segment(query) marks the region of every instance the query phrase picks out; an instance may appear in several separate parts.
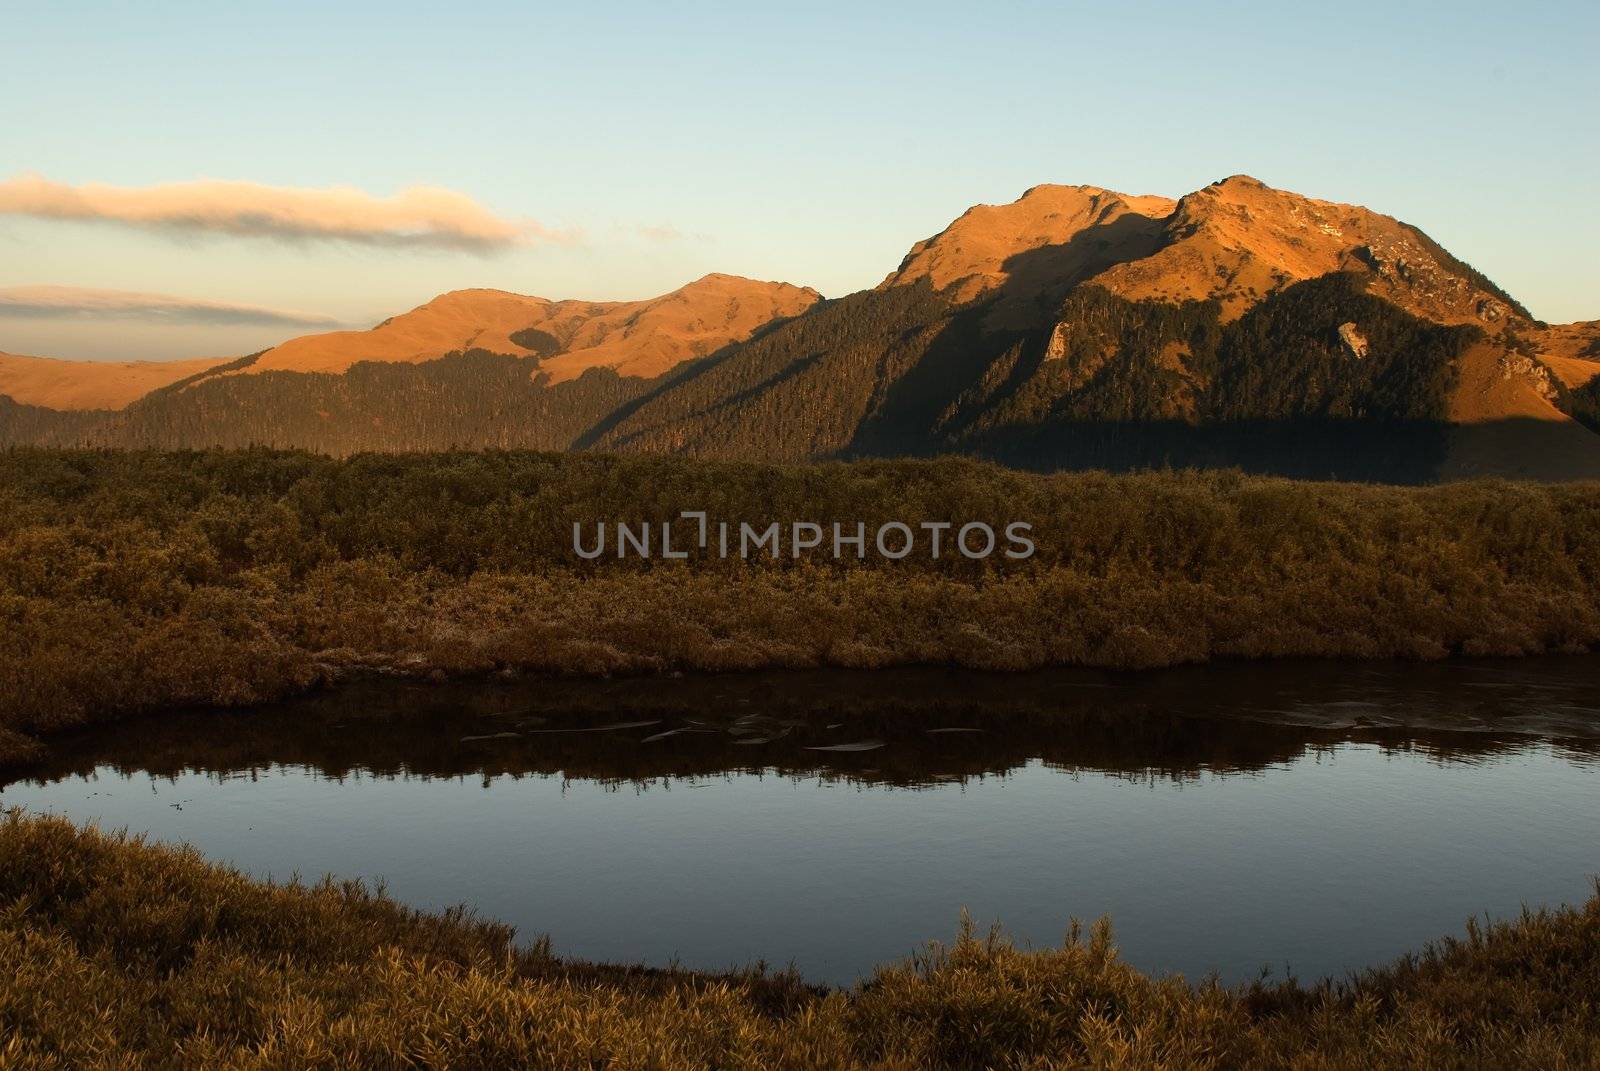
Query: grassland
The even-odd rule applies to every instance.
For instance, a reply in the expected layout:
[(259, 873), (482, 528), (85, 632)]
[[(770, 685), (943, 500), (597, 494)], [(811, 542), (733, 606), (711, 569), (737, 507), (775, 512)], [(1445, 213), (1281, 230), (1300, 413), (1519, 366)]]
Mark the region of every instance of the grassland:
[(759, 973), (714, 977), (567, 962), (539, 942), (519, 947), (509, 929), (456, 912), (433, 916), (409, 910), (357, 884), (267, 885), (202, 860), (196, 854), (12, 813), (0, 818), (0, 1069), (91, 1071), (133, 1068), (517, 1069), (530, 1068), (968, 1069), (991, 1068), (1581, 1068), (1600, 1060), (1600, 895), (1579, 908), (1536, 912), (1505, 922), (1469, 926), (1466, 933), (1346, 982), (1304, 985), (1291, 980), (1237, 988), (1144, 976), (1118, 958), (1107, 926), (1072, 932), (1057, 949), (1021, 952), (997, 936), (964, 933), (950, 946), (880, 970), (850, 992), (812, 989), (791, 976)]
[[(1546, 486), (1485, 481), (1419, 489), (1301, 482), (1218, 473), (1031, 475), (967, 460), (776, 466), (506, 452), (330, 457), (266, 450), (163, 452), (14, 450), (0, 452), (0, 758), (25, 759), (41, 735), (83, 722), (187, 705), (235, 707), (369, 671), (438, 677), (525, 673), (583, 675), (937, 663), (1005, 670), (1057, 665), (1128, 667), (1289, 656), (1422, 659), (1590, 650), (1600, 647), (1600, 485)], [(1025, 561), (964, 558), (582, 561), (572, 552), (572, 522), (670, 520), (682, 509), (706, 509), (714, 518), (864, 522), (941, 520), (1032, 523), (1037, 553)]]

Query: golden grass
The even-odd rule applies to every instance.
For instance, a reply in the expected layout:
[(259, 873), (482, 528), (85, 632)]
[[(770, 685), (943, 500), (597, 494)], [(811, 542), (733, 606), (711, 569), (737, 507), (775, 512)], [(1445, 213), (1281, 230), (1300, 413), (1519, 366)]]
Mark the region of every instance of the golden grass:
[[(1228, 658), (1307, 657), (1436, 659), (1454, 655), (1510, 655), (1600, 649), (1600, 485), (1543, 486), (1481, 481), (1427, 489), (1310, 483), (1218, 473), (1032, 475), (965, 460), (764, 466), (664, 459), (479, 452), (337, 458), (265, 450), (164, 453), (16, 450), (0, 452), (0, 762), (23, 758), (28, 734), (182, 704), (235, 705), (259, 702), (365, 670), (448, 677), (502, 671), (579, 674), (935, 663), (1005, 670), (1061, 665), (1137, 668)], [(908, 520), (1030, 521), (1040, 551), (1026, 563), (931, 561), (578, 562), (570, 548), (572, 520), (663, 520), (695, 506), (729, 519)]]
[(508, 928), (457, 913), (416, 913), (356, 884), (270, 885), (204, 861), (191, 849), (168, 848), (13, 812), (0, 819), (0, 1069), (257, 1068), (601, 1068), (900, 1069), (927, 1068), (1584, 1068), (1600, 1059), (1600, 895), (1579, 908), (1528, 913), (1505, 923), (1470, 925), (1466, 933), (1343, 984), (1280, 982), (1233, 989), (1144, 976), (1118, 958), (1108, 925), (1072, 930), (1060, 948), (1025, 953), (998, 936), (962, 932), (954, 944), (884, 968), (855, 990), (824, 992), (785, 975), (708, 976), (568, 962), (552, 957), (544, 943), (517, 947)]

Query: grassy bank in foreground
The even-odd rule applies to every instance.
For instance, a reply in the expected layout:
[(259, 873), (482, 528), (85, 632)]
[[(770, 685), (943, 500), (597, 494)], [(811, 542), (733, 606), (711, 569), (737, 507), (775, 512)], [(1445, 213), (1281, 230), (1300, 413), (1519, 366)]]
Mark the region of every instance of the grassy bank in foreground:
[(1533, 913), (1503, 924), (1482, 925), (1345, 984), (1279, 982), (1238, 989), (1149, 978), (1119, 960), (1105, 928), (1072, 937), (1059, 949), (1022, 953), (999, 939), (968, 936), (919, 960), (881, 968), (871, 981), (849, 992), (818, 992), (789, 977), (754, 974), (718, 978), (565, 962), (540, 946), (518, 949), (506, 928), (456, 914), (420, 915), (353, 885), (269, 886), (203, 861), (192, 851), (160, 848), (13, 813), (0, 820), (0, 1068), (528, 1068), (1036, 1068), (1374, 1068), (1593, 1067), (1600, 1057), (1600, 895), (1579, 909)]
[[(440, 676), (509, 672), (576, 674), (940, 663), (1005, 670), (1064, 664), (1126, 668), (1261, 657), (1430, 658), (1587, 650), (1600, 646), (1600, 485), (1547, 486), (1488, 482), (1417, 488), (1305, 483), (1232, 474), (1032, 475), (965, 460), (777, 466), (500, 452), (332, 457), (266, 450), (180, 452), (0, 451), (0, 751), (18, 758), (31, 736), (90, 720), (184, 704), (235, 705), (261, 701), (363, 669)], [(572, 522), (670, 520), (687, 508), (736, 522), (938, 522), (1030, 523), (1037, 554), (1024, 561), (915, 554), (905, 559), (581, 560), (572, 551)]]

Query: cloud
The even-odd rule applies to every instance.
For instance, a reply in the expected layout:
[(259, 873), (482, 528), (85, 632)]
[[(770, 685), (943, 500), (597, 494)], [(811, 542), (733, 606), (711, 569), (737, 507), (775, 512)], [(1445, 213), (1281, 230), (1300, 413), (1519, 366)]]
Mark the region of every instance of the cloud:
[(173, 233), (208, 233), (287, 240), (320, 240), (395, 247), (430, 247), (482, 252), (534, 242), (569, 243), (577, 239), (575, 230), (551, 230), (531, 221), (500, 218), (466, 195), (439, 187), (413, 186), (390, 197), (377, 197), (352, 187), (312, 188), (277, 187), (239, 181), (201, 180), (132, 188), (93, 183), (75, 186), (54, 182), (37, 175), (20, 175), (0, 183), (0, 213), (46, 219), (105, 222)]
[(684, 238), (683, 232), (671, 224), (659, 224), (657, 225), (640, 225), (635, 228), (636, 232), (642, 237), (653, 242), (664, 243), (676, 242)]
[(125, 291), (59, 286), (0, 287), (0, 317), (17, 317), (88, 320), (132, 320), (172, 324), (305, 326), (328, 328), (344, 326), (341, 321), (325, 315), (249, 305)]

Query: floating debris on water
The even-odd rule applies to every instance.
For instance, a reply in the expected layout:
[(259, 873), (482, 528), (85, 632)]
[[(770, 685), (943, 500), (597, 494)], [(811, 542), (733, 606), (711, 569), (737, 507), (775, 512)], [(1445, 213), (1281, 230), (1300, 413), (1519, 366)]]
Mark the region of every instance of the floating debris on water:
[(530, 730), (530, 734), (586, 733), (595, 732), (606, 732), (653, 726), (661, 723), (661, 719), (625, 722), (593, 727), (547, 729)]
[(786, 728), (779, 732), (768, 736), (743, 739), (735, 741), (735, 746), (746, 746), (766, 744), (782, 739), (790, 735), (791, 729)]
[(806, 750), (833, 752), (861, 752), (875, 750), (885, 746), (885, 742), (874, 740), (863, 741), (822, 746), (808, 746)]
[(658, 741), (682, 734), (714, 734), (716, 730), (696, 728), (676, 728), (653, 734), (644, 738), (640, 742), (645, 743)]

